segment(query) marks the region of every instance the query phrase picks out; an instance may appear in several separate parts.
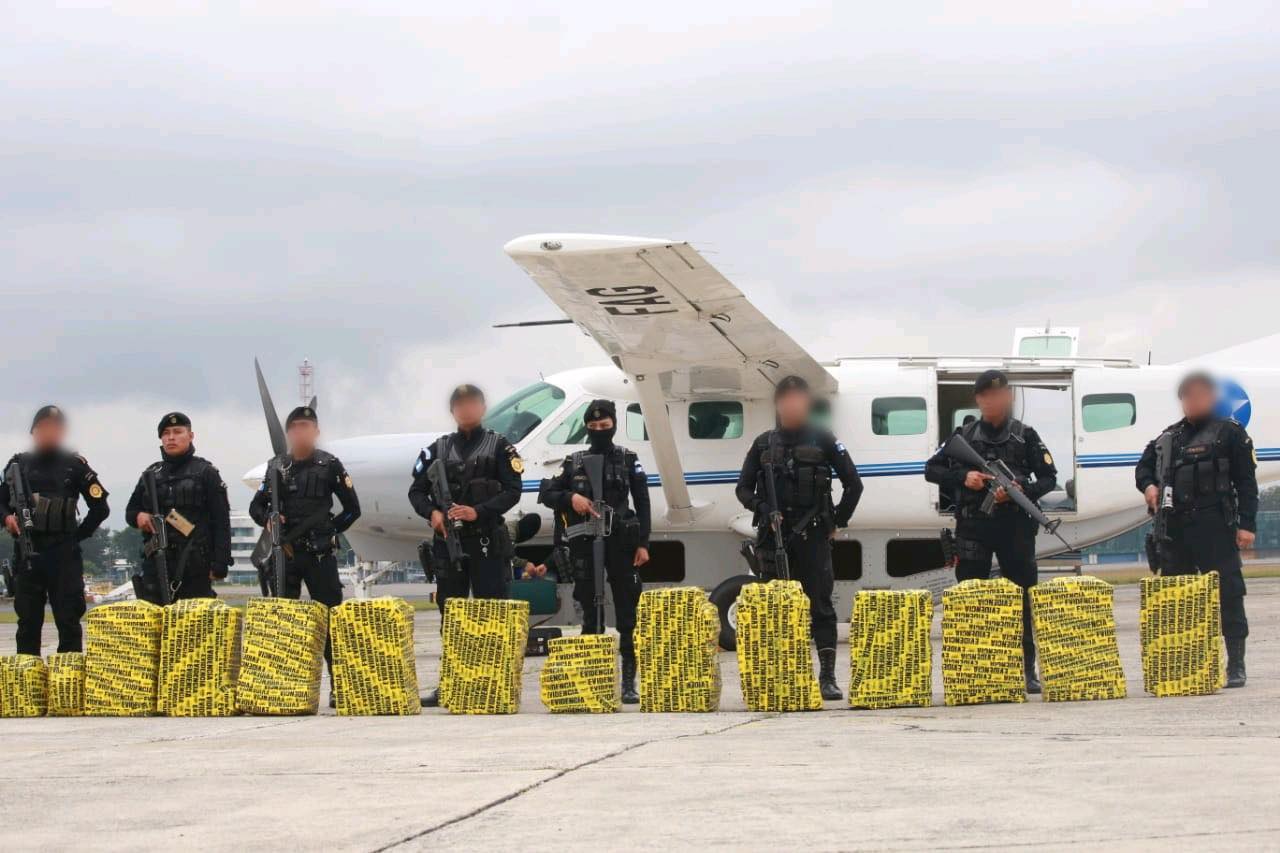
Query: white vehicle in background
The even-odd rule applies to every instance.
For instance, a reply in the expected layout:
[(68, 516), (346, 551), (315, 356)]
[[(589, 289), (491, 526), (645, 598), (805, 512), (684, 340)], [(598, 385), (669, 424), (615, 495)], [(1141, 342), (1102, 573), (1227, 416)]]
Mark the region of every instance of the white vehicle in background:
[[(1141, 525), (1147, 516), (1131, 471), (1147, 442), (1180, 416), (1174, 390), (1187, 365), (1154, 366), (1079, 356), (1077, 328), (1017, 329), (1012, 355), (855, 357), (818, 362), (750, 302), (687, 243), (613, 236), (550, 234), (516, 238), (505, 250), (571, 320), (599, 343), (616, 366), (585, 368), (549, 376), (491, 405), (486, 423), (515, 443), (525, 461), (524, 494), (516, 512), (544, 515), (543, 536), (522, 548), (535, 561), (549, 551), (550, 514), (535, 502), (540, 479), (556, 472), (565, 456), (585, 444), (581, 415), (591, 398), (615, 399), (620, 416), (618, 441), (636, 451), (650, 477), (653, 518), (651, 561), (641, 572), (648, 584), (690, 584), (707, 588), (726, 618), (742, 584), (752, 580), (738, 548), (754, 531), (733, 490), (751, 439), (774, 424), (771, 397), (775, 382), (790, 373), (805, 376), (821, 398), (821, 415), (849, 449), (866, 487), (850, 526), (832, 543), (837, 612), (849, 613), (857, 588), (941, 588), (954, 580), (944, 565), (939, 533), (952, 525), (947, 498), (923, 478), (924, 463), (972, 410), (972, 382), (986, 368), (1005, 369), (1018, 392), (1018, 416), (1037, 428), (1056, 460), (1060, 486), (1041, 502), (1062, 536), (1080, 548)], [(334, 440), (325, 447), (342, 458), (360, 492), (363, 515), (346, 535), (362, 561), (411, 561), (428, 528), (406, 500), (413, 460), (438, 433), (403, 433)], [(1260, 485), (1280, 478), (1280, 381), (1280, 335), (1202, 359), (1225, 377), (1223, 406), (1249, 428), (1257, 449)], [(1037, 546), (1041, 557), (1063, 550), (1056, 537), (1041, 535)], [(572, 619), (572, 597), (563, 594), (560, 618)], [(244, 476), (256, 489), (262, 467)], [(733, 642), (728, 620), (724, 644)]]

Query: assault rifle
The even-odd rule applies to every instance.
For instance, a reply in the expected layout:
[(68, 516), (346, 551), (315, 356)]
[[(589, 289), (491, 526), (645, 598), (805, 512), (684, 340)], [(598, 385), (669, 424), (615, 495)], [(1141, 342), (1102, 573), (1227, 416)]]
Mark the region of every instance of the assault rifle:
[(1056, 537), (1070, 550), (1075, 549), (1058, 531), (1062, 519), (1050, 519), (1018, 486), (1014, 474), (1002, 460), (986, 460), (960, 434), (953, 434), (943, 448), (944, 455), (989, 476), (988, 492), (980, 508), (981, 513), (990, 515), (995, 504), (997, 491), (1002, 488), (1009, 498), (1048, 533)]
[(143, 547), (143, 557), (151, 558), (155, 567), (158, 581), (160, 605), (168, 605), (172, 603), (173, 588), (171, 584), (167, 559), (168, 539), (167, 521), (160, 512), (155, 474), (149, 467), (143, 475), (148, 496), (152, 527), (154, 531)]
[(448, 511), (455, 505), (447, 478), (446, 466), (443, 459), (436, 459), (428, 469), (428, 477), (431, 484), (432, 493), (437, 503), (444, 507), (446, 532), (443, 538), (446, 546), (449, 562), (455, 572), (461, 572), (465, 570), (467, 558), (462, 546), (461, 535), (463, 523), (460, 519), (448, 519)]
[(767, 520), (768, 527), (772, 531), (774, 572), (777, 579), (790, 580), (789, 560), (786, 549), (786, 534), (783, 515), (778, 500), (775, 465), (776, 466), (775, 444), (771, 440), (763, 462), (766, 496), (770, 511)]
[(603, 499), (604, 489), (604, 471), (605, 457), (600, 454), (585, 454), (580, 461), (587, 476), (592, 496), (591, 514), (583, 521), (565, 528), (565, 540), (592, 537), (592, 561), (594, 592), (594, 605), (596, 609), (598, 629), (603, 632), (605, 621), (605, 594), (606, 572), (605, 559), (606, 539), (612, 531), (615, 510)]
[[(269, 463), (267, 473), (270, 498), (270, 510), (268, 516), (268, 528), (271, 548), (269, 565), (271, 570), (270, 580), (273, 587), (272, 591), (276, 597), (283, 597), (285, 592), (286, 572), (286, 557), (283, 539), (283, 525), (282, 520), (283, 498), (282, 491), (283, 487), (279, 465), (274, 461)], [(260, 585), (266, 593), (267, 582), (260, 573)]]
[(1153, 516), (1152, 530), (1148, 533), (1145, 542), (1145, 550), (1150, 570), (1157, 574), (1169, 565), (1169, 551), (1173, 541), (1168, 531), (1168, 521), (1173, 509), (1173, 491), (1170, 479), (1172, 456), (1172, 435), (1166, 433), (1161, 435), (1155, 443), (1156, 473), (1159, 492), (1156, 509), (1148, 509), (1149, 515)]
[(15, 460), (7, 470), (5, 476), (10, 495), (10, 503), (17, 521), (19, 532), (16, 538), (19, 552), (16, 563), (20, 570), (30, 571), (32, 567), (32, 558), (38, 555), (33, 546), (32, 534), (34, 523), (30, 496), (21, 467)]

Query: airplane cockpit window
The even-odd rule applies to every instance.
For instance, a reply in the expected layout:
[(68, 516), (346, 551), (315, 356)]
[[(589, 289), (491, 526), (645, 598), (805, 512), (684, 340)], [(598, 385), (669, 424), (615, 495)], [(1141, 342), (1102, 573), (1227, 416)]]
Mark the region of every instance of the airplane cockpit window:
[(504, 399), (490, 409), (484, 421), (484, 426), (501, 434), (514, 444), (525, 438), (563, 403), (566, 393), (558, 387), (548, 383), (540, 382), (522, 389)]
[(1084, 395), (1082, 402), (1082, 421), (1085, 432), (1097, 432), (1124, 428), (1136, 424), (1136, 403), (1134, 395), (1125, 393), (1098, 394)]
[(737, 401), (702, 401), (689, 404), (688, 423), (689, 436), (694, 439), (736, 439), (742, 437), (744, 428), (743, 404)]
[(548, 435), (547, 443), (551, 445), (587, 445), (586, 435), (587, 431), (583, 418), (590, 401), (583, 401), (580, 405), (573, 408)]
[(927, 431), (927, 410), (925, 398), (916, 397), (886, 397), (874, 399), (872, 403), (872, 429), (874, 434), (884, 436), (920, 435)]
[(643, 414), (638, 403), (627, 404), (625, 411), (626, 435), (629, 440), (636, 441), (649, 441), (649, 436)]
[(811, 421), (814, 426), (825, 429), (830, 429), (833, 422), (833, 412), (831, 400), (826, 398), (818, 398), (814, 400), (811, 412)]

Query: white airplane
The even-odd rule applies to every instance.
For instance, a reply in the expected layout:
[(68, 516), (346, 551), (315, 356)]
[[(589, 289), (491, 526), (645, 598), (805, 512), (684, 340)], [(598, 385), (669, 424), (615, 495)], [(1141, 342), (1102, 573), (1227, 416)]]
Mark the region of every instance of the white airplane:
[[(1042, 502), (1048, 514), (1061, 522), (1058, 532), (1080, 548), (1141, 525), (1147, 516), (1131, 471), (1147, 442), (1180, 416), (1174, 387), (1190, 365), (1148, 366), (1125, 360), (1078, 357), (1078, 328), (1017, 329), (1012, 355), (855, 357), (820, 363), (755, 307), (689, 244), (642, 238), (572, 234), (542, 234), (513, 239), (504, 249), (560, 309), (603, 348), (615, 366), (568, 370), (521, 389), (491, 407), (485, 423), (514, 442), (526, 463), (524, 493), (516, 513), (539, 513), (550, 532), (550, 513), (535, 502), (540, 479), (557, 471), (566, 455), (585, 443), (581, 415), (591, 398), (613, 398), (621, 414), (618, 441), (635, 450), (649, 473), (653, 511), (652, 560), (641, 572), (646, 584), (691, 584), (709, 589), (724, 618), (726, 648), (732, 643), (732, 609), (741, 585), (752, 580), (738, 548), (755, 531), (733, 493), (740, 466), (753, 436), (773, 426), (772, 389), (787, 374), (803, 375), (820, 394), (822, 415), (849, 449), (866, 486), (857, 513), (833, 545), (837, 612), (850, 613), (852, 596), (858, 588), (943, 588), (955, 579), (944, 566), (939, 531), (953, 525), (945, 497), (922, 477), (926, 459), (973, 412), (971, 386), (978, 373), (993, 367), (1006, 370), (1018, 392), (1019, 416), (1036, 427), (1056, 459), (1060, 487)], [(411, 509), (406, 496), (414, 459), (438, 433), (409, 433), (335, 440), (325, 447), (342, 458), (361, 495), (363, 515), (346, 535), (362, 561), (412, 561), (429, 527)], [(1280, 334), (1197, 360), (1224, 376), (1222, 406), (1248, 427), (1257, 448), (1260, 485), (1280, 479), (1280, 376), (1278, 364)], [(549, 532), (522, 548), (537, 561), (549, 552)], [(1037, 545), (1041, 557), (1062, 551), (1059, 540), (1042, 534)], [(572, 599), (563, 594), (560, 618), (572, 620)], [(262, 466), (244, 476), (255, 489), (264, 472)]]

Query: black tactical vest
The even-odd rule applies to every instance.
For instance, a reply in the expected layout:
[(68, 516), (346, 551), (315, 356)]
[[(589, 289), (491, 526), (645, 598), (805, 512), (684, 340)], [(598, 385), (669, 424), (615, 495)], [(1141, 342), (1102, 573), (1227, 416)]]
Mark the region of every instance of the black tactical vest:
[(773, 458), (779, 506), (784, 515), (803, 515), (815, 508), (821, 510), (829, 507), (831, 500), (831, 468), (825, 452), (819, 444), (817, 435), (811, 430), (804, 431), (795, 443), (783, 442), (776, 429), (766, 435), (764, 445), (760, 450), (761, 472), (757, 492), (760, 498), (767, 500), (767, 486), (764, 481), (764, 465)]
[(18, 458), (30, 496), (35, 533), (53, 536), (74, 532), (78, 526), (77, 512), (79, 495), (75, 457), (62, 451), (51, 454), (40, 454), (28, 453), (20, 454)]
[[(606, 456), (603, 478), (604, 495), (600, 497), (617, 511), (624, 511), (627, 507), (630, 494), (630, 475), (636, 457), (624, 448), (614, 445)], [(586, 456), (591, 455), (588, 451), (578, 451), (573, 454), (570, 487), (573, 492), (594, 500), (597, 496), (593, 495), (588, 477), (582, 461)]]
[(1226, 421), (1215, 418), (1196, 431), (1179, 446), (1176, 440), (1173, 453), (1171, 478), (1174, 504), (1176, 510), (1189, 510), (1228, 505), (1235, 497), (1230, 475), (1230, 459), (1225, 446), (1226, 436)]
[[(194, 455), (176, 465), (166, 462), (153, 463), (150, 470), (154, 472), (159, 509), (162, 517), (174, 509), (184, 518), (196, 526), (188, 538), (173, 526), (169, 526), (170, 547), (185, 543), (188, 539), (207, 541), (210, 497), (207, 486), (206, 473), (211, 466), (208, 461)], [(148, 508), (151, 499), (148, 495)]]
[(497, 475), (498, 465), (508, 463), (498, 459), (500, 445), (498, 433), (485, 429), (481, 438), (469, 456), (463, 457), (453, 434), (440, 437), (438, 446), (440, 458), (445, 459), (446, 475), (453, 502), (467, 506), (476, 506), (494, 498), (502, 492), (502, 484)]
[[(1028, 479), (1031, 473), (1031, 467), (1028, 462), (1028, 449), (1024, 436), (1025, 426), (1019, 421), (1010, 417), (996, 434), (990, 435), (982, 426), (982, 421), (976, 420), (965, 426), (961, 433), (967, 442), (987, 461), (1003, 461), (1018, 479)], [(980, 505), (986, 497), (986, 491), (960, 487), (957, 501), (963, 504)]]
[(332, 511), (335, 478), (334, 457), (322, 451), (316, 451), (310, 459), (298, 463), (288, 456), (277, 459), (280, 466), (282, 490), (281, 500), (286, 521), (285, 530), (286, 536), (294, 525), (303, 523), (313, 516), (317, 516), (318, 520), (307, 527), (307, 538), (314, 546), (333, 538), (331, 509)]

